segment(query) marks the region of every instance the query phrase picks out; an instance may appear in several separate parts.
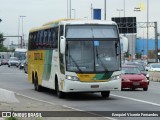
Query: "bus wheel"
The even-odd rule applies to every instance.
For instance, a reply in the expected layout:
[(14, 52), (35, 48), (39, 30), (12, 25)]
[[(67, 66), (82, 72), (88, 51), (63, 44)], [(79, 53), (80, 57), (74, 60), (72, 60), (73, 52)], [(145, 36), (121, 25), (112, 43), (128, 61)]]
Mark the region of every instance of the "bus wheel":
[(34, 86), (35, 90), (39, 92), (42, 91), (42, 86), (38, 85), (38, 77), (36, 76), (34, 80)]
[(110, 91), (102, 91), (101, 94), (103, 98), (108, 98), (110, 94)]
[(59, 89), (58, 80), (56, 83), (56, 93), (59, 98), (64, 98), (65, 97), (65, 93), (61, 91), (59, 91)]

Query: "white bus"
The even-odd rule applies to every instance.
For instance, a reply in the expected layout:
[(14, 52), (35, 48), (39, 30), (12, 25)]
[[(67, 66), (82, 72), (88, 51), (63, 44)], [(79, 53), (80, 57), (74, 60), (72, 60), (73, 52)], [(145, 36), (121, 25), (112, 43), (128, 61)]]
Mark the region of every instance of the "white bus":
[(40, 91), (45, 87), (56, 90), (57, 96), (61, 98), (65, 96), (68, 92), (101, 92), (102, 97), (109, 97), (111, 90), (121, 90), (121, 80), (120, 76), (121, 64), (121, 59), (120, 40), (118, 30), (116, 23), (111, 21), (107, 22), (108, 21), (93, 20), (89, 21), (83, 20), (72, 20), (65, 19), (56, 21), (43, 25), (42, 27), (31, 29), (29, 34), (28, 49), (28, 80), (34, 84), (35, 90)]
[(16, 48), (14, 53), (14, 57), (16, 57), (20, 60), (25, 60), (26, 59), (26, 55), (27, 49), (21, 48)]

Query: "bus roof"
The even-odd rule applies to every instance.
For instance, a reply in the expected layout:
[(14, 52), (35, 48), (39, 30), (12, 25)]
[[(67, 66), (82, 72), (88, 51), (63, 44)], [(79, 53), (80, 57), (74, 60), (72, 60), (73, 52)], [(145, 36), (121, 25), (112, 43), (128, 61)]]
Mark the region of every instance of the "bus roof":
[(26, 52), (28, 50), (26, 49), (21, 48), (17, 48), (16, 47), (15, 52)]
[(30, 30), (30, 32), (34, 32), (40, 30), (51, 28), (54, 26), (63, 25), (77, 25), (80, 24), (78, 25), (85, 24), (100, 24), (98, 25), (102, 24), (103, 26), (103, 24), (110, 25), (116, 25), (116, 23), (112, 21), (108, 21), (98, 20), (87, 20), (73, 19), (60, 19), (55, 21), (49, 22), (40, 27), (34, 28)]

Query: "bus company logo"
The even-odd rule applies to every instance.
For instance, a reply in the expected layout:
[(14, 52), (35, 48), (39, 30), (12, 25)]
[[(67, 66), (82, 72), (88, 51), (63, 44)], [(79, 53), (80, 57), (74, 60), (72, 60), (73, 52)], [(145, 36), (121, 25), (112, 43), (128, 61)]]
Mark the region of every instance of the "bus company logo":
[(34, 53), (34, 60), (43, 60), (43, 53)]
[(81, 78), (89, 78), (90, 76), (86, 74), (84, 75), (80, 75)]
[(11, 112), (2, 112), (2, 118), (11, 117)]

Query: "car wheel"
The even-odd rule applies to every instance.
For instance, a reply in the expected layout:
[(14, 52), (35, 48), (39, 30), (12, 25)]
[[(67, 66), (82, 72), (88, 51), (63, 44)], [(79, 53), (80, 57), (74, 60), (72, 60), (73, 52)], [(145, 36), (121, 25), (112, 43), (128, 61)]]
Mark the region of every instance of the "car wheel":
[(110, 91), (103, 91), (102, 90), (101, 95), (103, 98), (108, 98), (110, 94)]
[(147, 88), (143, 88), (144, 91), (147, 91), (148, 90), (148, 86)]

